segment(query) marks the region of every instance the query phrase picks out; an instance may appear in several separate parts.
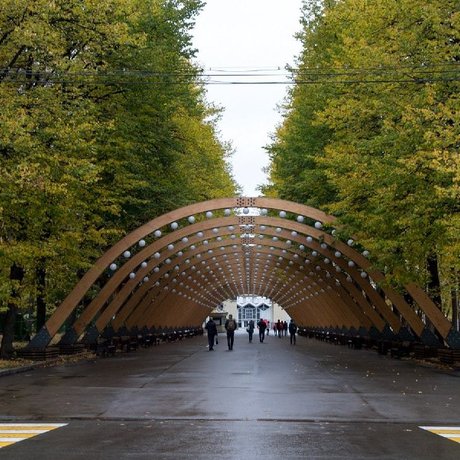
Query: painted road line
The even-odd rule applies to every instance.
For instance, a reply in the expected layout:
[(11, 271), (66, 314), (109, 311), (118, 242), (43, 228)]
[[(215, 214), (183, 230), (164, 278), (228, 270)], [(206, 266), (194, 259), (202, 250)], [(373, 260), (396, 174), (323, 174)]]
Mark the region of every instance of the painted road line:
[(432, 433), (446, 438), (450, 440), (455, 442), (460, 443), (460, 427), (458, 426), (453, 427), (439, 426), (420, 426), (419, 428), (426, 430)]
[(67, 424), (34, 423), (33, 423), (0, 423), (0, 448), (5, 447), (30, 438), (67, 425)]

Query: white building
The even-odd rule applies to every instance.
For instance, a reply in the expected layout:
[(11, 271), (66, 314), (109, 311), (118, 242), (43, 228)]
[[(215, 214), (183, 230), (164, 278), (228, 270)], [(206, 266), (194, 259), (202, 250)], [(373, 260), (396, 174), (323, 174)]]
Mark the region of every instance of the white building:
[(269, 298), (254, 296), (241, 296), (234, 300), (227, 300), (213, 312), (212, 316), (217, 323), (220, 330), (222, 330), (223, 325), (230, 314), (238, 320), (238, 326), (246, 328), (251, 318), (256, 324), (261, 319), (267, 320), (271, 329), (273, 324), (279, 320), (289, 323), (290, 317), (284, 309), (278, 304), (272, 302)]

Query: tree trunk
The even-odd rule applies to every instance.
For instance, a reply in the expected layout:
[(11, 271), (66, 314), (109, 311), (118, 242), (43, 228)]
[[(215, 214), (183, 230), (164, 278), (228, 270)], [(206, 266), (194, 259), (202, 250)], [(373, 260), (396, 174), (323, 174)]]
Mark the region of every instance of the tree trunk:
[(428, 291), (430, 296), (436, 305), (442, 310), (442, 303), (440, 291), (440, 283), (438, 265), (437, 257), (435, 254), (431, 254), (427, 260), (427, 266), (430, 277), (428, 284)]
[[(0, 349), (0, 359), (10, 359), (13, 357), (14, 351), (13, 345), (15, 328), (16, 318), (18, 309), (16, 304), (13, 300), (19, 296), (18, 292), (14, 287), (11, 293), (12, 301), (8, 303), (7, 311), (4, 328), (3, 336)], [(24, 274), (23, 268), (14, 264), (10, 270), (10, 279), (13, 281), (22, 281)]]
[(452, 324), (453, 328), (455, 331), (459, 331), (459, 310), (458, 297), (458, 293), (457, 288), (453, 288), (451, 292), (452, 300)]
[(39, 332), (42, 327), (46, 321), (46, 308), (45, 295), (46, 285), (45, 287), (46, 280), (46, 276), (45, 259), (40, 259), (39, 264), (36, 270), (37, 281), (36, 315), (36, 332)]

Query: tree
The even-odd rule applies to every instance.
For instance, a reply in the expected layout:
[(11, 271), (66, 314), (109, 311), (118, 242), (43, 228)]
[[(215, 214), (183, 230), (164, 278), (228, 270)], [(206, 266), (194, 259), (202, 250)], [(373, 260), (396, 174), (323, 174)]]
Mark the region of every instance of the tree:
[[(199, 70), (189, 62), (194, 52), (190, 46), (189, 30), (193, 25), (193, 18), (201, 6), (201, 1), (137, 0), (62, 0), (51, 3), (41, 0), (32, 2), (6, 0), (0, 13), (0, 105), (0, 160), (2, 172), (0, 184), (0, 309), (12, 312), (12, 307), (27, 309), (35, 302), (49, 314), (95, 259), (117, 238), (160, 213), (201, 197), (193, 182), (195, 176), (180, 166), (185, 158), (196, 157), (198, 165), (201, 158), (196, 145), (211, 149), (204, 155), (215, 160), (214, 168), (208, 172), (208, 186), (218, 178), (226, 191), (236, 190), (225, 160), (228, 150), (217, 139), (208, 118), (210, 112), (203, 101), (203, 90), (199, 82)], [(9, 275), (15, 266), (23, 273), (19, 290), (17, 280)], [(221, 193), (220, 189), (208, 187), (209, 196)]]
[[(457, 2), (411, 0), (372, 2), (361, 0), (347, 0), (340, 2), (324, 2), (320, 7), (315, 1), (316, 15), (305, 23), (302, 60), (294, 76), (302, 83), (295, 88), (285, 120), (271, 149), (274, 153), (275, 188), (290, 197), (295, 196), (295, 192), (285, 187), (290, 178), (279, 165), (283, 165), (290, 175), (303, 178), (301, 187), (305, 194), (304, 202), (320, 204), (322, 208), (338, 216), (345, 234), (353, 234), (365, 247), (378, 256), (374, 261), (396, 285), (411, 281), (432, 286), (432, 296), (439, 295), (440, 286), (432, 283), (439, 275), (432, 270), (438, 265), (443, 273), (458, 273), (458, 202), (458, 152), (459, 126), (457, 66), (459, 55), (459, 8)], [(321, 174), (323, 193), (306, 178)], [(301, 161), (289, 163), (289, 155), (297, 155)], [(281, 173), (281, 180), (275, 176)]]

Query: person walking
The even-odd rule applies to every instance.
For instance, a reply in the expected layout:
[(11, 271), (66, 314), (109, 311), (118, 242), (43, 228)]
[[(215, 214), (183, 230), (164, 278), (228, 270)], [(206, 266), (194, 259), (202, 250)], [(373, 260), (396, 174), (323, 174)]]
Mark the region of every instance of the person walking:
[(276, 324), (277, 328), (277, 333), (279, 338), (283, 337), (282, 336), (283, 329), (283, 325), (281, 321), (280, 322), (279, 318)]
[(262, 344), (263, 343), (265, 336), (265, 330), (267, 326), (265, 321), (262, 319), (261, 318), (257, 324), (257, 325), (259, 329), (259, 340)]
[(229, 351), (233, 350), (234, 338), (234, 333), (237, 328), (237, 324), (232, 315), (230, 314), (228, 319), (227, 319), (225, 323), (225, 327), (227, 334), (227, 341)]
[(296, 336), (297, 326), (294, 321), (295, 320), (291, 319), (289, 324), (290, 342), (291, 345), (295, 345), (296, 343)]
[(248, 331), (249, 337), (249, 343), (252, 343), (253, 334), (255, 326), (254, 325), (254, 321), (251, 319), (248, 324), (247, 333)]
[(206, 331), (207, 329), (208, 343), (208, 347), (209, 351), (213, 351), (214, 342), (218, 332), (217, 331), (217, 327), (215, 323), (212, 318), (211, 316), (209, 320), (206, 324), (205, 327)]

